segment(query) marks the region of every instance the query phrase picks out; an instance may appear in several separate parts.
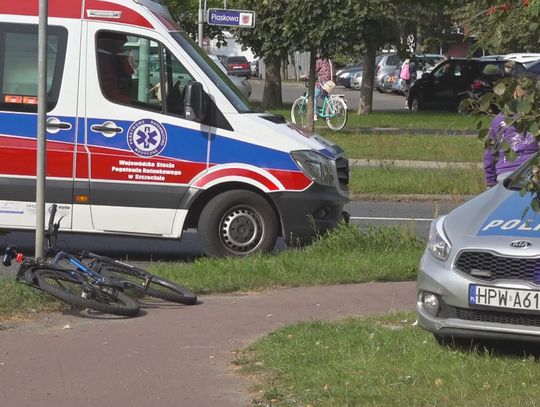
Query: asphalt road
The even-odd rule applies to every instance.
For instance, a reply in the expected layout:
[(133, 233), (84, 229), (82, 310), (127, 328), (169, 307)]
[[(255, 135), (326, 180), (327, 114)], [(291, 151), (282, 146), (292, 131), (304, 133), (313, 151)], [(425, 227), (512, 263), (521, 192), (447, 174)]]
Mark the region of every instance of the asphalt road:
[[(385, 94), (375, 91), (373, 94), (373, 110), (382, 111), (403, 110), (405, 99), (403, 96), (392, 94)], [(305, 92), (305, 87), (303, 83), (287, 82), (282, 83), (282, 98), (284, 103), (292, 103), (297, 98)], [(344, 94), (349, 108), (353, 110), (357, 110), (359, 105), (360, 93), (358, 90), (346, 89), (341, 86), (334, 88), (333, 94)], [(256, 79), (251, 79), (250, 82), (252, 86), (252, 94), (251, 99), (259, 101), (262, 100), (264, 81)]]

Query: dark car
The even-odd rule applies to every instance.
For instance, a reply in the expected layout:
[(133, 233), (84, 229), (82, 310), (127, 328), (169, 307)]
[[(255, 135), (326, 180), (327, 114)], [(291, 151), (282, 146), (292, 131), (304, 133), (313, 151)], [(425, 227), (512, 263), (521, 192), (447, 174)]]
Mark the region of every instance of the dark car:
[[(483, 79), (489, 79), (486, 83), (490, 86), (497, 80), (503, 77), (505, 61), (496, 59), (469, 59), (455, 58), (441, 63), (430, 72), (425, 74), (411, 85), (408, 100), (408, 105), (411, 110), (435, 109), (444, 110), (457, 110), (460, 102), (471, 95), (474, 84)], [(483, 73), (489, 70), (489, 76)]]
[(230, 56), (225, 59), (224, 64), (227, 69), (228, 74), (231, 75), (245, 77), (251, 77), (251, 68), (250, 64), (247, 59), (243, 56)]
[(351, 84), (352, 79), (357, 73), (362, 71), (363, 67), (362, 63), (358, 63), (360, 64), (350, 65), (340, 69), (336, 73), (336, 77), (335, 81), (336, 85), (345, 86), (343, 87), (350, 88)]

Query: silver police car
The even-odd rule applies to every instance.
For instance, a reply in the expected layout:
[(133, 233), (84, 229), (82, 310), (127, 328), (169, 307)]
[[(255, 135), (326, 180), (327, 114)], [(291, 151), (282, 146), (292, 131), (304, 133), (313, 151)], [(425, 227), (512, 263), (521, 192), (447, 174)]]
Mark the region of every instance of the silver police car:
[(420, 264), (417, 282), (417, 316), (419, 325), (434, 334), (439, 341), (455, 338), (540, 340), (540, 215), (530, 209), (531, 193), (521, 196), (519, 191), (531, 174), (530, 159), (502, 182), (432, 223), (428, 243)]

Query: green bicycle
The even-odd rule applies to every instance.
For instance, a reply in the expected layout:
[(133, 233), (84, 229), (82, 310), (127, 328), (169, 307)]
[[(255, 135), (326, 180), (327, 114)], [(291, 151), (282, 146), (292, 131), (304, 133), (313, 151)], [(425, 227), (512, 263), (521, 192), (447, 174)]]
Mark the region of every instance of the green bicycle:
[[(346, 125), (348, 117), (347, 103), (344, 95), (326, 95), (321, 108), (314, 108), (315, 114), (324, 120), (330, 129), (337, 131), (342, 130)], [(307, 121), (307, 92), (295, 100), (291, 109), (291, 118), (293, 123), (304, 126)]]

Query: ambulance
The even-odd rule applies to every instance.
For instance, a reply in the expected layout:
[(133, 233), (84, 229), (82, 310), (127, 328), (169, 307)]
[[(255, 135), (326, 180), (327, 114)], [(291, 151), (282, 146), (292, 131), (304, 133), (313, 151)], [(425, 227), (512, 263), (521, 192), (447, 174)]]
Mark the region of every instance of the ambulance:
[[(343, 149), (315, 134), (310, 134), (272, 114), (256, 112), (223, 73), (189, 37), (179, 29), (165, 6), (155, 0), (49, 0), (49, 22), (47, 44), (47, 206), (56, 203), (63, 217), (62, 231), (149, 236), (179, 240), (187, 229), (197, 229), (203, 251), (210, 256), (239, 256), (272, 250), (279, 235), (291, 244), (308, 242), (315, 236), (336, 226), (343, 217), (343, 207), (348, 201), (348, 161)], [(0, 230), (34, 229), (36, 216), (36, 201), (38, 0), (0, 1)]]

